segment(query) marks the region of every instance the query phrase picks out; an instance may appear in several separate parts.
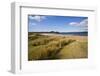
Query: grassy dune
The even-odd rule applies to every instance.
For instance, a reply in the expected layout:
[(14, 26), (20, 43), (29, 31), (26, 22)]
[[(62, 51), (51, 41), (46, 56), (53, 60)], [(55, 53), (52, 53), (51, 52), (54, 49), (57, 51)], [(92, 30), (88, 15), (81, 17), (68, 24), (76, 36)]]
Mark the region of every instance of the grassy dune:
[(82, 58), (87, 58), (88, 54), (87, 45), (88, 44), (87, 41), (87, 37), (85, 36), (59, 36), (51, 35), (53, 36), (42, 35), (34, 33), (29, 33), (28, 40), (28, 60), (46, 60), (50, 59), (48, 60), (53, 59), (51, 60), (56, 59), (67, 59)]

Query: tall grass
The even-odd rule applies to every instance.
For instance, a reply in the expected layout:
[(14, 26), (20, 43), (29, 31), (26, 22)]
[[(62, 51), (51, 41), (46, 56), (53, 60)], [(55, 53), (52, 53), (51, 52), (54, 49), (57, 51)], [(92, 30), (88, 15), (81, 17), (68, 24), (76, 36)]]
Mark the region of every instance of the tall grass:
[(73, 43), (68, 45), (69, 46), (66, 46), (62, 49), (61, 50), (58, 56), (58, 57), (62, 59), (66, 59), (79, 58), (87, 58), (88, 55), (87, 42), (76, 42), (78, 41), (74, 42)]
[(55, 36), (46, 36), (34, 33), (30, 33), (28, 37), (28, 60), (45, 60), (50, 59), (48, 60), (53, 59), (63, 59), (78, 58), (83, 58), (87, 57), (87, 47), (88, 49), (87, 44), (87, 40), (82, 38), (75, 38), (77, 37), (73, 38), (69, 37)]
[[(29, 60), (39, 60), (52, 59), (57, 59), (60, 57), (57, 57), (57, 55), (64, 46), (74, 41), (72, 40), (62, 40), (58, 41), (52, 41), (45, 45), (42, 45), (40, 43), (36, 45), (39, 45), (35, 47), (30, 51), (29, 50), (29, 54), (28, 57), (29, 55)], [(45, 43), (43, 40), (43, 44)]]

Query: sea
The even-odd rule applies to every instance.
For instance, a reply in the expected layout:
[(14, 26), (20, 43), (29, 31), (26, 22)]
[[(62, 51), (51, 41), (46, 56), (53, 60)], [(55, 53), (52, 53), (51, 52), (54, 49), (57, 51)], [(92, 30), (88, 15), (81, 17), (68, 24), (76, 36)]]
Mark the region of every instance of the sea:
[(65, 35), (69, 35), (82, 36), (88, 36), (88, 32), (61, 32), (58, 34)]

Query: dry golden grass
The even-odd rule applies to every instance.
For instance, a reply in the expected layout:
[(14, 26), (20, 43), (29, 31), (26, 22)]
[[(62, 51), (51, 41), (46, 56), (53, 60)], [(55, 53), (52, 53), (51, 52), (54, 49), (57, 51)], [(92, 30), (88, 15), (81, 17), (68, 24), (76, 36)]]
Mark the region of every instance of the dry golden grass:
[(87, 53), (88, 55), (87, 48), (87, 43), (85, 42), (73, 42), (73, 43), (66, 46), (61, 50), (58, 56), (60, 56), (58, 57), (62, 59), (66, 59), (79, 58), (87, 58)]
[(87, 58), (88, 54), (87, 45), (87, 37), (85, 36), (45, 36), (37, 34), (29, 34), (28, 47), (28, 60), (40, 60), (55, 59), (67, 59), (82, 58)]

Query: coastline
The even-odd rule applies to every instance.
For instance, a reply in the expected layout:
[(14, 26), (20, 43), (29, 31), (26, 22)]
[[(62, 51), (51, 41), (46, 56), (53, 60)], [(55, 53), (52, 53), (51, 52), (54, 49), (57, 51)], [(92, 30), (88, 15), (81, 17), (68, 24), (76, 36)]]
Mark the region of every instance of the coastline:
[(65, 34), (67, 35), (61, 34), (51, 34), (43, 33), (40, 35), (52, 36), (58, 36), (69, 37), (67, 36), (71, 37), (69, 36), (73, 37), (71, 36), (75, 37), (73, 36), (80, 37), (86, 37), (88, 36), (77, 35)]
[(65, 37), (67, 39), (74, 39), (80, 41), (85, 41), (83, 40), (87, 41), (88, 40), (88, 36), (84, 36), (74, 35), (67, 35), (55, 34), (49, 34), (43, 33), (45, 34), (40, 34), (46, 36), (59, 37)]

